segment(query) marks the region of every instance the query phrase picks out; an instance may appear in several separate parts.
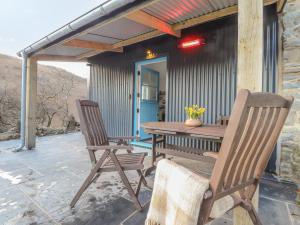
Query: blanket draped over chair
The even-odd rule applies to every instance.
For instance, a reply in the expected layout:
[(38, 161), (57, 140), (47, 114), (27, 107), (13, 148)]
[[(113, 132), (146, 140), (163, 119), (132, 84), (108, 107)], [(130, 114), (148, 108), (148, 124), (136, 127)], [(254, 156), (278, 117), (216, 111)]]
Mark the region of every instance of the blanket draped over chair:
[[(209, 180), (194, 173), (184, 167), (166, 159), (160, 160), (157, 167), (152, 198), (145, 225), (196, 225), (197, 223), (198, 217), (204, 194), (209, 187)], [(234, 205), (234, 200), (229, 196), (216, 201), (211, 213), (212, 218), (221, 216)]]

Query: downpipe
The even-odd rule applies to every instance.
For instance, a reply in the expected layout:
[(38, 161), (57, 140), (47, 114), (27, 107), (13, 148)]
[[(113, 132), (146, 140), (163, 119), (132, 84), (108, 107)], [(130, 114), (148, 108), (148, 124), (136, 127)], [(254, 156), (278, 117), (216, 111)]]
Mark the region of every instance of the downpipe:
[(26, 113), (26, 98), (27, 80), (27, 57), (26, 53), (22, 52), (22, 79), (21, 83), (22, 81), (21, 87), (22, 85), (21, 96), (21, 118), (20, 137), (20, 142), (21, 140), (20, 146), (13, 150), (15, 152), (17, 152), (22, 151), (25, 146), (25, 139)]

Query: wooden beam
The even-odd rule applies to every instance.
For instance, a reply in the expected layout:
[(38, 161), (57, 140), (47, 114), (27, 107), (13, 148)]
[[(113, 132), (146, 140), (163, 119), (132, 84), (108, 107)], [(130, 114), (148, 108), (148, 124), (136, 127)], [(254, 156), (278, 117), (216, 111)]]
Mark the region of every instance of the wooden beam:
[[(175, 24), (173, 27), (175, 30), (180, 30), (191, 27), (197, 25), (220, 19), (227, 16), (233, 15), (238, 13), (238, 6), (236, 5), (229, 7), (216, 11), (197, 17)], [(277, 2), (277, 0), (265, 0), (264, 3), (265, 6), (273, 4)]]
[(43, 54), (39, 55), (35, 55), (30, 58), (32, 58), (38, 61), (49, 61), (66, 62), (83, 62), (87, 60), (81, 60), (79, 59), (75, 56), (70, 56), (56, 55), (52, 55)]
[[(83, 35), (87, 34), (108, 24), (118, 20), (118, 19), (123, 18), (132, 13), (136, 11), (142, 10), (142, 9), (147, 7), (160, 1), (162, 0), (148, 0), (150, 1), (146, 1), (134, 7), (130, 8), (119, 14), (109, 19), (102, 22), (81, 32), (76, 34), (73, 36), (68, 38), (49, 47), (45, 48), (46, 49), (50, 48), (51, 47), (60, 45), (63, 42), (65, 42), (73, 39), (82, 35)], [(265, 0), (263, 4), (267, 5), (273, 4), (281, 0)], [(236, 7), (236, 11), (232, 13), (234, 14), (237, 13), (237, 6), (233, 6)], [(174, 27), (173, 29), (176, 31), (176, 30)], [(201, 23), (205, 23), (205, 20), (204, 22)], [(210, 20), (211, 21), (215, 19)], [(162, 34), (157, 35), (158, 36)], [(96, 52), (95, 56), (97, 54)], [(154, 37), (153, 35), (152, 38)]]
[[(237, 90), (246, 88), (252, 91), (262, 91), (263, 69), (263, 51), (264, 47), (263, 42), (263, 12), (264, 0), (238, 0), (238, 45), (237, 86)], [(238, 225), (253, 225), (248, 213), (240, 207), (234, 209), (233, 217), (234, 221), (233, 224)], [(258, 187), (252, 201), (256, 209), (258, 209), (259, 192)]]
[(127, 39), (128, 40), (121, 41), (113, 45), (113, 47), (117, 48), (130, 45), (147, 40), (165, 34), (160, 31), (156, 30), (138, 36)]
[[(219, 10), (215, 12), (202, 16), (197, 17), (187, 20), (184, 22), (177, 23), (172, 26), (175, 31), (183, 29), (200, 24), (219, 19), (227, 15), (231, 15), (237, 13), (238, 9), (237, 6), (233, 6), (225, 9)], [(159, 30), (155, 30), (150, 32), (122, 41), (112, 45), (114, 46), (112, 47), (117, 48), (127, 46), (153, 38), (163, 35), (164, 33)], [(90, 57), (94, 55), (100, 54), (102, 52), (97, 52), (96, 50), (93, 54), (91, 51), (91, 54), (86, 57)]]
[(95, 50), (100, 51), (110, 51), (119, 52), (123, 52), (123, 48), (114, 48), (113, 45), (109, 44), (107, 44), (99, 42), (92, 41), (88, 41), (77, 39), (72, 39), (74, 40), (70, 40), (64, 43), (65, 46), (77, 48), (82, 48)]
[[(197, 17), (181, 22), (172, 25), (173, 30), (177, 31), (197, 25), (206, 23), (212, 21), (217, 20), (226, 16), (237, 14), (238, 10), (238, 6), (236, 5), (223, 9), (204, 15)], [(164, 33), (159, 30), (155, 30), (144, 34), (121, 41), (115, 44), (113, 44), (113, 48), (118, 48), (127, 46), (153, 38), (163, 35)], [(102, 53), (104, 51), (96, 51), (92, 52), (92, 50), (88, 55), (81, 57), (78, 58), (82, 59), (86, 57), (91, 57), (98, 54)], [(277, 2), (277, 0), (265, 0), (264, 3), (265, 6), (273, 4)], [(127, 12), (126, 16), (129, 15)]]
[(137, 23), (143, 24), (144, 25), (158, 30), (164, 33), (169, 34), (180, 38), (181, 34), (180, 30), (175, 31), (171, 25), (161, 20), (156, 17), (145, 12), (141, 10), (140, 10), (129, 14), (128, 16), (127, 14), (127, 18)]
[(118, 19), (126, 17), (129, 13), (140, 10), (157, 2), (161, 0), (149, 0), (131, 8), (129, 8), (121, 13), (112, 17), (97, 24), (87, 29), (68, 38), (64, 40), (54, 44), (44, 49), (48, 49), (51, 47), (58, 46), (64, 42), (66, 42), (80, 36), (87, 34), (108, 24), (118, 20)]
[(147, 7), (160, 1), (162, 0), (147, 0), (149, 1), (144, 1), (144, 2), (126, 10), (117, 15), (94, 26), (89, 28), (86, 30), (80, 33), (79, 35), (84, 35), (94, 31), (104, 26), (109, 24), (110, 23), (114, 22), (121, 18), (125, 18), (128, 15), (132, 13), (143, 9)]
[[(128, 40), (121, 41), (115, 44), (113, 44), (113, 48), (118, 48), (123, 47), (140, 42), (144, 40), (146, 40), (165, 34), (160, 31), (156, 30), (149, 32), (132, 38), (126, 39)], [(90, 52), (83, 54), (80, 55), (76, 58), (81, 59), (91, 57), (98, 54), (102, 53), (104, 51), (90, 51)]]
[[(172, 28), (176, 31), (191, 27), (197, 25), (205, 23), (219, 19), (224, 17), (227, 16), (235, 14), (239, 11), (237, 6), (233, 6), (227, 8), (216, 11), (208, 14), (190, 19), (183, 22), (180, 22), (173, 25)], [(164, 33), (160, 31), (156, 30), (131, 38), (127, 39), (128, 40), (121, 41), (113, 45), (113, 47), (121, 47), (130, 45), (156, 37), (163, 35)], [(266, 0), (265, 2), (264, 0), (264, 5), (268, 5), (273, 4), (277, 2), (277, 0)]]
[(238, 8), (235, 4), (235, 6), (233, 6), (223, 9), (207, 14), (197, 17), (175, 24), (174, 27), (175, 30), (179, 29), (183, 29), (191, 27), (197, 25), (205, 23), (219, 19), (230, 15), (236, 14), (238, 12)]
[(37, 63), (36, 59), (32, 58), (28, 58), (27, 67), (27, 79), (26, 100), (26, 117), (25, 138), (25, 145), (27, 149), (31, 149), (35, 147), (36, 143), (36, 119), (37, 95)]
[[(186, 20), (187, 21), (177, 23), (171, 26), (175, 31), (177, 31), (197, 25), (206, 23), (212, 21), (217, 20), (226, 16), (235, 15), (238, 11), (238, 7), (236, 6), (233, 6), (226, 8), (201, 16)], [(131, 38), (127, 39), (128, 40), (121, 41), (113, 45), (115, 47), (121, 47), (130, 45), (156, 37), (163, 35), (164, 33), (160, 31), (156, 30)], [(277, 2), (277, 0), (265, 0), (263, 5), (268, 5), (273, 4)]]
[(89, 51), (85, 53), (81, 54), (77, 56), (76, 57), (77, 60), (82, 60), (93, 56), (99, 54), (103, 52), (106, 52), (104, 51), (97, 51), (91, 50), (93, 51)]
[(277, 12), (280, 13), (282, 12), (287, 0), (278, 0), (277, 3)]

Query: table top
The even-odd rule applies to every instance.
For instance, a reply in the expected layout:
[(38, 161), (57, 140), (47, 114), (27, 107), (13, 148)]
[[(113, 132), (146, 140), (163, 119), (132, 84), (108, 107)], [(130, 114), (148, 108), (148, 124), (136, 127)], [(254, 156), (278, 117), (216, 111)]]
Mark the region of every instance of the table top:
[(145, 123), (141, 126), (145, 129), (145, 132), (152, 134), (178, 135), (190, 136), (195, 137), (203, 138), (216, 139), (223, 139), (225, 131), (226, 126), (215, 125), (205, 124), (199, 127), (190, 127), (185, 125), (184, 122), (147, 122), (149, 123)]

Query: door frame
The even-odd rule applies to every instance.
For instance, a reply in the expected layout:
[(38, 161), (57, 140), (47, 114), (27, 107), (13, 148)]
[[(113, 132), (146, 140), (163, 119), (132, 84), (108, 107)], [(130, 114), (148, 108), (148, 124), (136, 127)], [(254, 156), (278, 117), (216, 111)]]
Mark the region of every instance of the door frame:
[(133, 101), (134, 105), (133, 110), (133, 128), (132, 132), (133, 136), (137, 137), (137, 138), (139, 142), (139, 135), (138, 131), (140, 130), (140, 111), (139, 113), (140, 105), (140, 99), (141, 101), (140, 92), (140, 75), (141, 67), (145, 65), (162, 62), (166, 62), (167, 65), (167, 57), (159, 57), (159, 58), (144, 60), (136, 62), (135, 63), (134, 82), (134, 96)]

